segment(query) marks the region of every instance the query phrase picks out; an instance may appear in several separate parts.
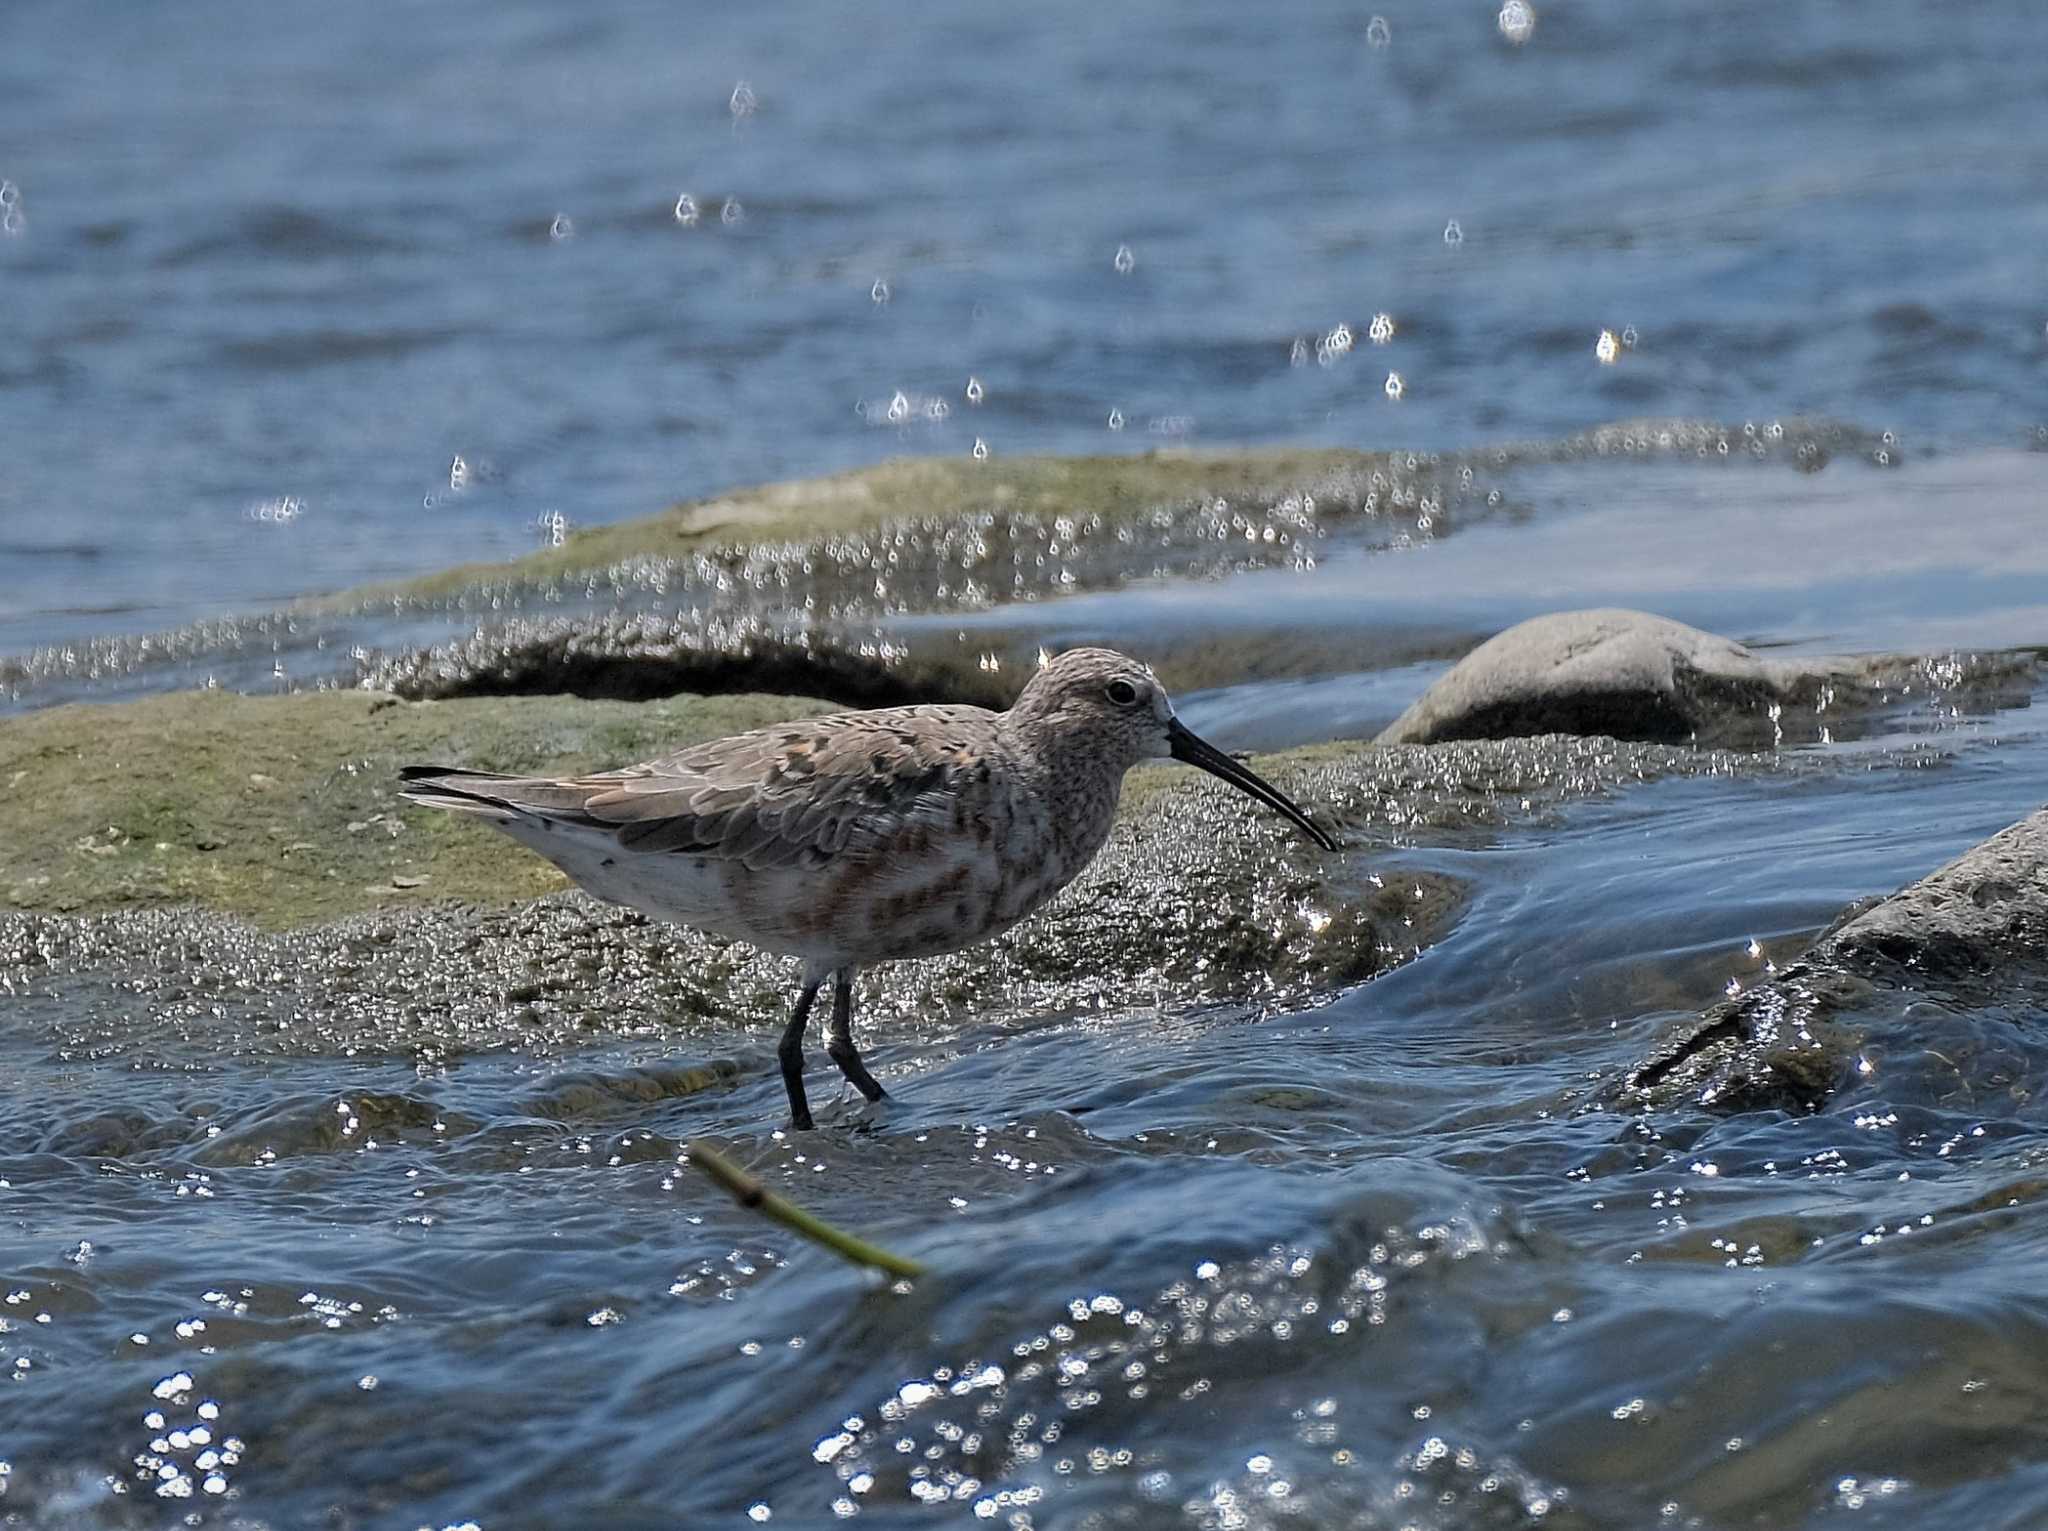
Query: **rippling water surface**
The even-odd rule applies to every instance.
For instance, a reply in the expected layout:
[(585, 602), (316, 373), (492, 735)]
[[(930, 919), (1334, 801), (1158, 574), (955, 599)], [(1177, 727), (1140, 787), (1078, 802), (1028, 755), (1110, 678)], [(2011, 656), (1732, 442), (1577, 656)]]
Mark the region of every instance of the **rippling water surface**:
[[(16, 187), (20, 231), (0, 238), (0, 404), (8, 421), (0, 493), (0, 652), (116, 628), (136, 630), (534, 545), (555, 513), (578, 525), (648, 512), (680, 497), (917, 452), (1123, 450), (1178, 441), (1310, 440), (1410, 448), (1551, 435), (1629, 414), (1754, 418), (1813, 410), (1927, 442), (2014, 442), (2042, 423), (2048, 164), (2033, 13), (2022, 5), (1727, 5), (1648, 15), (1618, 0), (1542, 7), (1524, 45), (1509, 44), (1488, 6), (1367, 9), (1070, 5), (950, 13), (909, 7), (458, 4), (389, 9), (224, 1), (201, 12), (29, 1), (0, 16), (0, 174)], [(1635, 341), (1612, 367), (1594, 358), (1601, 330)], [(1319, 365), (1317, 346), (1343, 327), (1356, 343)]]
[[(1232, 747), (1367, 736), (1476, 639), (1540, 610), (1622, 602), (1793, 651), (2000, 647), (2048, 642), (2043, 385), (2048, 176), (2037, 16), (2024, 7), (1540, 5), (1525, 41), (1480, 7), (765, 7), (229, 4), (156, 10), (18, 0), (0, 22), (0, 657), (259, 610), (295, 594), (527, 550), (554, 533), (718, 489), (918, 453), (1103, 451), (1271, 440), (1467, 453), (1643, 414), (1731, 422), (1736, 462), (1561, 460), (1517, 468), (1498, 515), (1461, 502), (1431, 536), (1389, 521), (1319, 544), (1313, 566), (1105, 581), (1068, 600), (874, 619), (898, 638), (1208, 652), (1186, 716)], [(1473, 890), (1457, 929), (1413, 962), (1311, 1008), (1274, 1012), (1131, 992), (1090, 1013), (915, 1016), (869, 1049), (897, 1103), (786, 1137), (770, 1035), (706, 1020), (454, 1053), (361, 1044), (252, 978), (218, 991), (163, 964), (76, 969), (0, 949), (0, 1510), (36, 1527), (993, 1524), (1008, 1527), (2048, 1526), (2043, 993), (1906, 988), (1866, 1001), (1860, 1079), (1814, 1114), (1613, 1111), (1595, 1092), (1669, 1024), (1789, 960), (1849, 903), (1908, 882), (2041, 803), (2048, 758), (2041, 706), (1962, 716), (1927, 704), (1755, 775), (1663, 781), (1511, 824), (1372, 850), (1378, 875), (1451, 873)], [(19, 706), (196, 684), (349, 679), (349, 651), (447, 639), (478, 620), (461, 606), (254, 626), (130, 669), (31, 668)], [(877, 1285), (735, 1208), (678, 1163), (691, 1138), (713, 1140), (783, 1190), (934, 1268), (913, 1287)], [(1743, 461), (1740, 423), (1832, 415), (1881, 444), (1810, 473)]]
[[(1468, 849), (1419, 847), (1376, 864), (1457, 871), (1480, 890), (1460, 930), (1420, 960), (1326, 1006), (1272, 1016), (1130, 994), (1104, 1012), (995, 1027), (956, 1017), (873, 1049), (899, 1101), (872, 1130), (769, 1136), (780, 1102), (764, 1036), (700, 1032), (535, 1057), (519, 1049), (440, 1061), (336, 1054), (308, 1035), (272, 1049), (242, 1021), (212, 1038), (116, 975), (19, 984), (1, 1053), (13, 1189), (9, 1443), (50, 1523), (149, 1523), (152, 1487), (232, 1494), (264, 1523), (300, 1524), (329, 1506), (352, 1524), (712, 1524), (766, 1511), (784, 1523), (922, 1523), (942, 1497), (962, 1520), (1217, 1525), (1788, 1524), (1854, 1507), (1879, 1524), (2034, 1524), (2048, 1509), (2033, 1442), (2048, 1324), (2040, 1289), (2039, 995), (1967, 1010), (1939, 993), (1892, 995), (1866, 1016), (1866, 1078), (1815, 1116), (1639, 1117), (1585, 1108), (1592, 1081), (1626, 1065), (1663, 1019), (1760, 975), (1857, 894), (1898, 884), (2033, 805), (2047, 751), (2039, 731), (1996, 720), (1911, 735), (1858, 771), (1658, 785)], [(740, 1212), (677, 1166), (681, 1143), (720, 1141), (780, 1186), (937, 1267), (914, 1288), (884, 1289)], [(691, 1068), (738, 1056), (719, 1088), (691, 1089)]]

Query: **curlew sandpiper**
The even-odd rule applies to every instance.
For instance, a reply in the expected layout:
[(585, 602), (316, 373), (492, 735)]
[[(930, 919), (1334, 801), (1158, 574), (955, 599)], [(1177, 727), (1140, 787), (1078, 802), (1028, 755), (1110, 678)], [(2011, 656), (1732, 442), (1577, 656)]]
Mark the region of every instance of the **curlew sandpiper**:
[(1328, 851), (1337, 844), (1282, 792), (1184, 727), (1148, 666), (1108, 649), (1073, 649), (1045, 662), (1004, 713), (971, 706), (914, 706), (816, 717), (704, 743), (641, 765), (567, 778), (526, 778), (424, 765), (403, 769), (401, 794), (414, 803), (477, 814), (550, 860), (596, 897), (803, 960), (802, 987), (777, 1052), (795, 1127), (813, 1126), (803, 1083), (803, 1039), (814, 1002), (828, 978), (834, 983), (827, 1055), (869, 1102), (886, 1097), (852, 1040), (852, 977), (863, 965), (946, 953), (996, 936), (1039, 908), (1087, 865), (1108, 838), (1125, 772), (1144, 759), (1169, 756), (1208, 771), (1285, 815)]

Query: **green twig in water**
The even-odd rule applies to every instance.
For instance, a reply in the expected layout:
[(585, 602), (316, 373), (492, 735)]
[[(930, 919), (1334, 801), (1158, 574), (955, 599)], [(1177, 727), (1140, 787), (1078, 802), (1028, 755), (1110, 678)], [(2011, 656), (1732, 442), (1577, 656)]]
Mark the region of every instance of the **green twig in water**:
[(872, 1267), (896, 1277), (913, 1278), (925, 1273), (925, 1266), (865, 1241), (827, 1223), (766, 1188), (760, 1180), (742, 1170), (711, 1148), (694, 1142), (687, 1147), (690, 1161), (730, 1193), (740, 1206), (759, 1213), (854, 1264)]

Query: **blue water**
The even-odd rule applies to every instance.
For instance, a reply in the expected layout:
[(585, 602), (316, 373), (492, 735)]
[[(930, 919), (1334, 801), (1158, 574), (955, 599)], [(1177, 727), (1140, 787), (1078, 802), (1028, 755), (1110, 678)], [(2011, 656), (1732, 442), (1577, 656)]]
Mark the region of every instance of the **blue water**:
[[(2048, 236), (2038, 17), (2023, 4), (1718, 5), (1645, 14), (1620, 0), (1543, 7), (1525, 46), (1506, 43), (1489, 7), (1385, 6), (1382, 48), (1364, 6), (919, 7), (441, 4), (394, 9), (287, 2), (161, 7), (17, 0), (0, 12), (0, 175), (15, 184), (20, 231), (0, 237), (0, 653), (113, 630), (142, 630), (536, 544), (544, 515), (582, 524), (649, 512), (680, 497), (915, 452), (1124, 450), (1184, 439), (1440, 446), (1539, 436), (1643, 412), (1744, 419), (1815, 410), (1924, 444), (2014, 442), (2048, 415), (2048, 301), (2037, 256)], [(1312, 344), (1344, 323), (1358, 343), (1327, 367)], [(1603, 327), (1637, 340), (1613, 368), (1593, 358)], [(1382, 311), (1398, 326), (1384, 349), (1365, 337)]]

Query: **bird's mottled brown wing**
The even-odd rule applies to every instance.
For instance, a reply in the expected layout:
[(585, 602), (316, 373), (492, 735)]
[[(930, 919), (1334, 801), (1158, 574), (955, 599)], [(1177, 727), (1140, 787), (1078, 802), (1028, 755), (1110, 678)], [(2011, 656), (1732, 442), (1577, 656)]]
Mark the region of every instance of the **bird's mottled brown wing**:
[(922, 823), (950, 823), (960, 790), (986, 778), (996, 714), (970, 707), (913, 707), (815, 718), (718, 740), (639, 766), (561, 782), (580, 797), (580, 814), (611, 829), (622, 847), (639, 853), (682, 852), (736, 861), (756, 870), (882, 855), (901, 835)]

